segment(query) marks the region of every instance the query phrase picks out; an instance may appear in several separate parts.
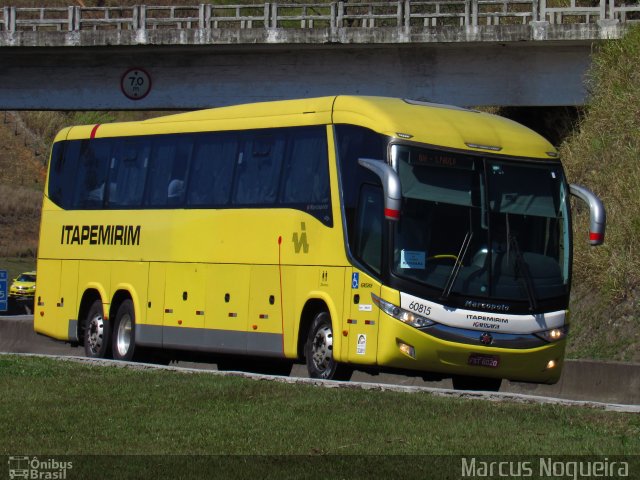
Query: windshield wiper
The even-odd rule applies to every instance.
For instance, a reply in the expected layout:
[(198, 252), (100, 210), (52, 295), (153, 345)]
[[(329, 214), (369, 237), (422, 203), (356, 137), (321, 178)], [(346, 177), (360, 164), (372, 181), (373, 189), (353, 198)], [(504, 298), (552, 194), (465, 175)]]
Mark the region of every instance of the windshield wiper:
[(450, 294), (456, 279), (462, 266), (462, 262), (465, 257), (470, 244), (473, 237), (473, 231), (468, 231), (464, 238), (456, 260), (445, 285), (441, 298), (444, 299), (448, 298)]
[(521, 252), (518, 241), (515, 235), (508, 233), (508, 239), (510, 247), (515, 253), (517, 269), (516, 274), (520, 271), (525, 285), (530, 306), (530, 311), (534, 311), (537, 310), (537, 300), (536, 298), (533, 284), (529, 270)]

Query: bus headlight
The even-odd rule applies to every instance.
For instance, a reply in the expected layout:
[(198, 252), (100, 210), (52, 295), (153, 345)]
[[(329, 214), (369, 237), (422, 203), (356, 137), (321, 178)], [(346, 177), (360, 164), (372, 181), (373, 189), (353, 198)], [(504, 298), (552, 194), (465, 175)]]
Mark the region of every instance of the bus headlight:
[(435, 322), (426, 318), (417, 315), (409, 311), (403, 309), (393, 304), (388, 302), (373, 294), (372, 295), (372, 302), (376, 305), (384, 312), (390, 316), (404, 323), (417, 328), (427, 327), (435, 324)]
[(569, 329), (568, 325), (566, 325), (561, 327), (535, 333), (535, 335), (544, 340), (548, 342), (555, 342), (565, 338), (567, 336)]

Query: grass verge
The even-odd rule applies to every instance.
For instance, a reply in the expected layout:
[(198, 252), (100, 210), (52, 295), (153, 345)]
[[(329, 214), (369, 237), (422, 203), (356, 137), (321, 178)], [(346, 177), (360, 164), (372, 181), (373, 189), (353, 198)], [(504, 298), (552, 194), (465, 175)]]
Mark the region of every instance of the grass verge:
[(616, 413), (584, 408), (505, 403), (433, 397), (425, 393), (402, 393), (323, 388), (200, 374), (187, 374), (168, 371), (97, 367), (39, 358), (0, 356), (0, 454), (13, 455), (22, 452), (40, 455), (119, 455), (124, 454), (161, 455), (493, 455), (634, 455), (640, 451), (640, 415)]

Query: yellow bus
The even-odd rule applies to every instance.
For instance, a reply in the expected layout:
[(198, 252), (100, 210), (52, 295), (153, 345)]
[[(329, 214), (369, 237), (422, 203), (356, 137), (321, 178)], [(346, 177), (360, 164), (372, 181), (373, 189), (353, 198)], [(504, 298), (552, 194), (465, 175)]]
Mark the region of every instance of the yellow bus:
[(453, 378), (455, 388), (499, 388), (502, 379), (554, 384), (560, 376), (569, 324), (568, 307), (571, 274), (572, 232), (568, 197), (571, 192), (588, 203), (591, 213), (590, 242), (597, 245), (604, 240), (605, 212), (600, 200), (586, 188), (567, 184), (556, 149), (539, 135), (510, 120), (473, 110), (401, 99), (355, 96), (331, 97), (250, 104), (172, 115), (146, 121), (69, 127), (59, 132), (53, 145), (42, 213), (34, 326), (39, 333), (83, 347), (88, 356), (131, 360), (160, 354), (165, 361), (203, 352), (216, 358), (221, 368), (234, 368), (236, 361), (267, 371), (290, 372), (292, 363), (305, 361), (311, 378), (349, 379), (353, 370), (402, 372), (429, 378)]

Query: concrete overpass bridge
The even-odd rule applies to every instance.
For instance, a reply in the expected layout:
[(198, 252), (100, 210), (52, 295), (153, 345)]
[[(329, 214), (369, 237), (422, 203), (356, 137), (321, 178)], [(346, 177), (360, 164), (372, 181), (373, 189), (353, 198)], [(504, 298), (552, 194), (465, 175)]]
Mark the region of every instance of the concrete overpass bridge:
[(278, 3), (227, 6), (206, 4), (176, 7), (139, 6), (110, 8), (33, 8), (3, 7), (0, 18), (0, 109), (190, 109), (252, 101), (328, 95), (339, 93), (399, 96), (463, 105), (503, 105), (524, 106), (579, 105), (585, 103), (584, 75), (589, 65), (593, 45), (603, 40), (620, 38), (640, 16), (640, 5), (627, 6), (620, 0), (566, 0), (563, 7), (549, 7), (545, 0), (411, 0), (350, 2)]

